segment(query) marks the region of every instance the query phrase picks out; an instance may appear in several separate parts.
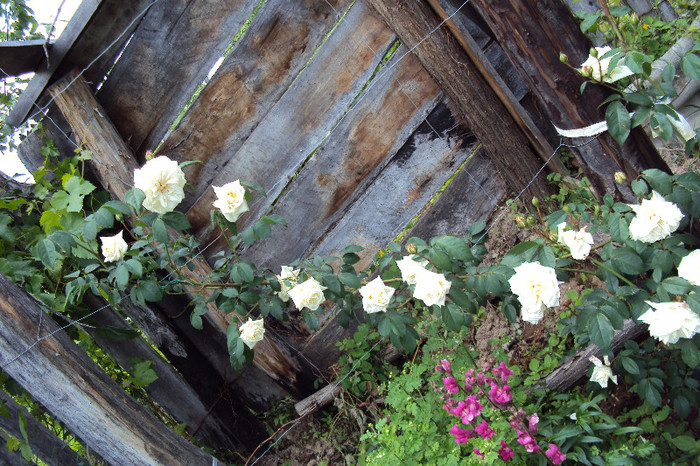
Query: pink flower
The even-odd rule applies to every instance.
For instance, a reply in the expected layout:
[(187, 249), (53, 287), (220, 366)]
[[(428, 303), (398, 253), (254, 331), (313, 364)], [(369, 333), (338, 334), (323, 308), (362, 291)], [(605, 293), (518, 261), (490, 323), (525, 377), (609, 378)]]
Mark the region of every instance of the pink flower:
[(529, 433), (521, 431), (517, 431), (518, 437), (518, 442), (525, 447), (527, 452), (536, 452), (540, 450), (540, 448), (537, 444), (536, 441)]
[(555, 465), (561, 464), (562, 462), (566, 460), (566, 455), (560, 451), (558, 447), (554, 444), (549, 443), (549, 448), (545, 454)]
[(465, 374), (465, 389), (467, 393), (471, 392), (474, 386), (477, 382), (477, 378), (474, 375), (474, 369), (469, 369)]
[(508, 377), (514, 375), (512, 371), (506, 367), (506, 365), (502, 362), (501, 361), (500, 365), (493, 370), (494, 375), (498, 376), (500, 377), (502, 382), (506, 383), (508, 379)]
[(443, 382), (445, 387), (449, 393), (455, 394), (459, 392), (461, 390), (460, 389), (455, 379), (455, 378), (450, 376), (450, 377), (443, 378)]
[(481, 372), (480, 371), (477, 375), (477, 382), (479, 385), (483, 385), (486, 383), (492, 383), (493, 379), (490, 377), (486, 376)]
[(501, 447), (498, 452), (498, 453), (500, 457), (503, 461), (507, 461), (511, 460), (514, 456), (514, 454), (513, 450), (508, 447), (505, 441), (501, 440), (500, 443), (501, 443)]
[(512, 396), (510, 393), (510, 389), (509, 385), (505, 385), (502, 387), (497, 386), (495, 383), (491, 383), (491, 388), (489, 391), (489, 397), (493, 403), (503, 405), (508, 403), (512, 400)]
[(445, 360), (441, 360), (435, 368), (435, 370), (439, 372), (450, 373), (451, 371), (451, 364), (448, 360), (444, 359)]
[(474, 447), (473, 448), (474, 454), (483, 460), (485, 456), (484, 453), (481, 453), (480, 450)]
[[(472, 422), (478, 415), (480, 415), (483, 408), (483, 405), (479, 403), (477, 396), (471, 395), (465, 399), (464, 404), (460, 403), (457, 408), (458, 411), (456, 415), (461, 417), (464, 424), (468, 424)], [(460, 407), (462, 408), (460, 411)]]
[(458, 426), (456, 423), (450, 430), (449, 432), (455, 436), (455, 441), (458, 445), (462, 443), (467, 443), (469, 439), (475, 436), (475, 432), (473, 430), (463, 429)]
[(489, 427), (487, 420), (483, 420), (475, 429), (476, 433), (480, 435), (482, 438), (486, 439), (490, 439), (494, 436), (495, 431)]
[(533, 433), (536, 433), (538, 429), (537, 424), (538, 426), (539, 419), (538, 415), (536, 413), (532, 415), (531, 415), (529, 419), (529, 421), (528, 430)]

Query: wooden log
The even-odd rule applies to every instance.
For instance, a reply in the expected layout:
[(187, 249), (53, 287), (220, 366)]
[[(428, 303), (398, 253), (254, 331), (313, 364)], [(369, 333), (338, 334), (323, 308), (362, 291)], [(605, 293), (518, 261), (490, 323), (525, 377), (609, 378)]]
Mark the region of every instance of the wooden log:
[[(133, 172), (138, 165), (130, 150), (109, 120), (84, 80), (71, 74), (53, 86), (50, 91), (61, 111), (74, 130), (78, 139), (85, 142), (86, 146), (94, 153), (92, 160), (103, 185), (115, 198), (123, 200), (126, 192), (130, 189)], [(269, 375), (293, 393), (303, 393), (311, 383), (303, 371), (303, 367), (275, 337), (267, 337), (256, 346), (254, 363)], [(201, 256), (191, 259), (192, 270), (188, 267), (181, 267), (179, 271), (196, 282), (202, 282), (211, 272), (211, 268)], [(205, 317), (219, 332), (219, 337), (225, 340), (225, 335), (229, 322), (227, 316), (213, 302), (208, 304), (209, 310)], [(208, 300), (214, 290), (189, 286), (185, 288), (191, 293), (202, 295)], [(179, 234), (169, 228), (170, 239), (174, 240)], [(215, 368), (224, 366), (223, 361), (213, 361)], [(210, 352), (202, 352), (208, 355), (215, 354)]]
[[(580, 350), (545, 377), (543, 382), (537, 387), (542, 388), (552, 389), (556, 391), (564, 391), (574, 386), (584, 378), (588, 369), (592, 363), (589, 361), (589, 357), (594, 356), (598, 357), (599, 359), (603, 357), (603, 351), (597, 346), (592, 344), (587, 347)], [(625, 320), (622, 330), (616, 330), (610, 345), (610, 350), (614, 353), (621, 349), (625, 341), (639, 338), (647, 333), (647, 325), (643, 324), (636, 324), (631, 320)]]
[(253, 11), (260, 0), (171, 0), (155, 3), (144, 17), (98, 94), (98, 99), (103, 105), (115, 126), (141, 161), (147, 149), (155, 149), (175, 119)]
[[(337, 21), (334, 10), (324, 2), (301, 2), (297, 0), (280, 0), (267, 3), (259, 10), (249, 28), (209, 81), (177, 127), (165, 140), (158, 152), (181, 162), (191, 160), (203, 162), (189, 169), (188, 181), (194, 188), (183, 202), (182, 208), (187, 209), (207, 190), (211, 189), (212, 182), (233, 155), (243, 144), (251, 133), (304, 69)], [(347, 7), (349, 0), (336, 0), (334, 8), (343, 12)]]
[[(25, 428), (33, 453), (43, 462), (51, 466), (68, 466), (81, 464), (81, 460), (75, 451), (62, 440), (57, 437), (46, 427), (4, 392), (0, 389), (0, 399), (8, 410), (9, 417), (0, 416), (0, 429), (4, 430), (19, 440), (24, 441), (19, 425), (20, 412), (24, 417), (27, 423)], [(0, 449), (8, 451), (3, 444)], [(22, 461), (17, 464), (28, 464)]]
[[(611, 93), (602, 86), (588, 85), (582, 96), (579, 89), (584, 79), (558, 60), (560, 51), (567, 54), (572, 65), (581, 64), (588, 55), (591, 43), (580, 31), (578, 24), (562, 0), (538, 0), (534, 3), (521, 0), (474, 0), (473, 5), (487, 22), (523, 79), (548, 112), (550, 120), (558, 127), (567, 129), (586, 126), (604, 119), (604, 114), (596, 107)], [(621, 199), (628, 199), (632, 194), (625, 184), (614, 183), (614, 172), (621, 171), (627, 174), (628, 179), (634, 179), (640, 171), (650, 168), (668, 169), (651, 142), (640, 128), (635, 128), (621, 150), (607, 132), (589, 144), (576, 149), (582, 169), (599, 195), (610, 193)]]
[(310, 411), (328, 404), (341, 392), (342, 388), (339, 384), (331, 384), (325, 386), (321, 389), (308, 397), (298, 402), (294, 406), (298, 415), (304, 415)]
[(517, 193), (529, 186), (525, 195), (545, 196), (550, 192), (544, 176), (535, 177), (542, 164), (525, 135), (517, 124), (473, 61), (459, 45), (450, 32), (443, 27), (432, 32), (440, 23), (430, 6), (421, 1), (368, 0), (408, 47), (415, 48), (413, 52), (449, 98), (455, 108), (455, 113), (473, 132), (489, 154), (497, 168), (503, 173), (510, 191)]
[[(146, 386), (145, 390), (154, 400), (180, 423), (186, 424), (186, 432), (197, 437), (209, 447), (234, 451), (245, 449), (247, 445), (255, 445), (266, 438), (264, 427), (248, 410), (241, 410), (234, 416), (215, 400), (204, 400), (184, 379), (169, 362), (165, 360), (140, 336), (131, 339), (119, 341), (108, 338), (104, 332), (110, 329), (133, 330), (129, 323), (112, 308), (108, 307), (96, 314), (90, 319), (100, 327), (85, 329), (95, 340), (100, 347), (129, 373), (132, 365), (131, 359), (147, 360), (151, 361), (151, 368), (159, 378)], [(86, 301), (94, 310), (106, 304), (93, 297), (86, 296)]]
[(3, 356), (1, 368), (21, 385), (56, 418), (62, 422), (108, 462), (115, 464), (171, 464), (210, 465), (214, 458), (198, 449), (170, 430), (129, 396), (106, 374), (50, 319), (44, 319), (42, 336), (48, 336), (35, 346), (37, 331), (37, 316), (44, 312), (27, 293), (0, 275), (0, 287), (3, 291), (0, 297), (0, 352)]

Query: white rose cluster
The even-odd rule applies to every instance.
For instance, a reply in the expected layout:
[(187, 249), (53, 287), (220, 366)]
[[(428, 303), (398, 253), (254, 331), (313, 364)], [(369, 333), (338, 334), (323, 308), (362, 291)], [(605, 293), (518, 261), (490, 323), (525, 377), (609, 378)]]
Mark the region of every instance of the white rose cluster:
[(416, 285), (416, 274), (420, 271), (425, 270), (426, 264), (427, 266), (427, 261), (423, 260), (417, 261), (415, 259), (416, 255), (404, 256), (401, 260), (396, 261), (397, 266), (401, 272), (403, 281), (410, 285)]
[(395, 291), (394, 288), (385, 285), (381, 278), (382, 277), (377, 277), (359, 289), (359, 292), (363, 299), (362, 300), (363, 307), (366, 313), (386, 312), (388, 306)]
[(694, 250), (682, 259), (678, 267), (678, 276), (686, 280), (695, 286), (700, 286), (700, 250)]
[(256, 344), (264, 338), (265, 331), (264, 324), (264, 319), (253, 320), (249, 318), (248, 321), (243, 324), (239, 327), (240, 339), (252, 350)]
[(558, 232), (558, 242), (567, 246), (570, 250), (572, 258), (576, 260), (583, 260), (589, 255), (593, 242), (593, 238), (591, 234), (585, 231), (585, 228), (578, 230), (565, 230), (566, 226), (566, 223), (560, 223), (557, 228)]
[(288, 302), (290, 298), (289, 292), (292, 288), (298, 284), (300, 270), (290, 267), (286, 266), (282, 266), (280, 275), (276, 276), (281, 288), (279, 292), (277, 292), (278, 297), (284, 302)]
[(134, 171), (134, 186), (144, 192), (145, 196), (143, 207), (154, 213), (163, 214), (173, 211), (178, 204), (184, 199), (184, 187), (186, 183), (184, 174), (178, 163), (165, 156), (160, 156), (147, 161), (141, 168)]
[(617, 385), (617, 375), (614, 375), (607, 355), (604, 355), (604, 362), (601, 362), (596, 356), (591, 356), (589, 359), (594, 365), (593, 371), (589, 381), (599, 383), (602, 388), (607, 388), (608, 381), (611, 381)]
[(235, 180), (220, 187), (213, 186), (217, 199), (213, 204), (214, 207), (218, 208), (226, 219), (230, 222), (235, 222), (241, 215), (249, 210), (245, 195), (246, 192), (239, 180)]
[(557, 306), (560, 298), (559, 283), (557, 279), (555, 269), (543, 266), (538, 262), (526, 262), (514, 268), (515, 273), (509, 280), (509, 282), (512, 292), (517, 295), (522, 308), (522, 320), (536, 325), (543, 318), (545, 308)]
[(680, 338), (692, 338), (696, 333), (700, 332), (700, 317), (684, 302), (669, 302), (657, 303), (645, 301), (651, 308), (645, 313), (639, 317), (639, 320), (649, 325), (649, 333), (654, 337), (666, 344), (673, 344), (678, 342)]
[(123, 258), (128, 249), (128, 245), (123, 238), (123, 231), (121, 231), (117, 234), (109, 237), (100, 237), (101, 244), (101, 252), (105, 259), (105, 262), (115, 262)]
[(416, 261), (414, 254), (403, 258), (396, 263), (401, 272), (403, 281), (410, 285), (415, 285), (413, 293), (413, 297), (424, 302), (426, 306), (438, 305), (442, 307), (445, 303), (445, 299), (451, 287), (451, 283), (446, 279), (444, 275), (426, 269), (427, 261)]
[(578, 71), (585, 76), (588, 76), (597, 81), (612, 83), (634, 74), (631, 69), (624, 65), (624, 58), (619, 61), (613, 70), (609, 69), (611, 61), (613, 57), (601, 58), (612, 49), (608, 46), (602, 47), (595, 47), (598, 56), (589, 55)]
[(325, 297), (323, 291), (327, 289), (312, 277), (302, 283), (291, 288), (288, 292), (289, 297), (291, 298), (297, 308), (301, 310), (305, 307), (315, 312), (321, 304), (325, 301)]
[(667, 201), (654, 190), (650, 200), (645, 199), (638, 205), (630, 205), (636, 215), (629, 227), (630, 237), (634, 240), (651, 243), (667, 238), (678, 228), (683, 217), (682, 211), (673, 203)]

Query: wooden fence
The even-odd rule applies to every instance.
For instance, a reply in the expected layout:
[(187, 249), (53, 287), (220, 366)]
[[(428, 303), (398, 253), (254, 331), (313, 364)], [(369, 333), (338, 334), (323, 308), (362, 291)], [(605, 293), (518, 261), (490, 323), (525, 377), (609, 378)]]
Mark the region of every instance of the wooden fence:
[[(365, 247), (359, 267), (369, 266), (372, 256), (408, 227), (408, 235), (465, 234), (474, 221), (487, 219), (501, 200), (526, 188), (526, 194), (545, 194), (550, 190), (540, 169), (562, 170), (553, 153), (559, 142), (551, 126), (575, 127), (601, 120), (595, 106), (607, 96), (602, 90), (582, 98), (577, 90), (581, 79), (557, 60), (561, 50), (576, 64), (587, 56), (589, 44), (576, 27), (562, 28), (560, 22), (574, 23), (561, 0), (537, 0), (538, 8), (521, 1), (463, 0), (158, 0), (86, 0), (51, 52), (50, 67), (37, 74), (10, 119), (16, 125), (45, 105), (44, 130), (63, 154), (70, 154), (78, 143), (93, 151), (95, 175), (115, 198), (122, 198), (132, 181), (132, 172), (153, 148), (178, 161), (202, 161), (185, 169), (190, 188), (181, 206), (206, 248), (195, 263), (194, 277), (208, 273), (212, 256), (225, 247), (210, 226), (209, 215), (214, 194), (210, 187), (238, 179), (259, 183), (269, 195), (254, 201), (241, 221), (244, 227), (270, 210), (286, 218), (288, 227), (242, 251), (242, 257), (275, 270), (295, 259), (337, 253), (350, 243)], [(295, 319), (288, 325), (270, 322), (267, 340), (256, 347), (256, 361), (238, 374), (230, 369), (225, 341), (226, 317), (212, 308), (203, 331), (193, 330), (187, 316), (172, 319), (187, 303), (172, 300), (146, 308), (125, 301), (122, 311), (130, 317), (170, 361), (167, 365), (144, 340), (121, 345), (103, 341), (106, 349), (119, 363), (135, 357), (153, 360), (160, 381), (147, 387), (153, 399), (209, 446), (237, 451), (249, 449), (266, 436), (263, 428), (251, 414), (290, 394), (298, 400), (314, 392), (314, 379), (328, 377), (328, 369), (339, 357), (334, 343), (350, 334), (329, 315), (315, 334)], [(647, 167), (664, 167), (643, 133), (638, 130), (622, 150), (605, 135), (575, 155), (598, 191), (627, 196), (611, 180), (619, 169), (631, 175)], [(90, 424), (74, 414), (87, 408), (59, 396), (41, 402), (64, 423), (74, 416), (80, 426)], [(43, 137), (36, 131), (20, 145), (20, 156), (30, 169), (40, 166)], [(95, 300), (95, 323), (120, 327), (129, 325), (119, 313)], [(116, 463), (110, 447), (92, 438), (89, 430), (79, 433), (96, 452)], [(127, 419), (111, 433), (99, 432), (101, 439), (125, 431), (140, 433), (140, 421)], [(33, 349), (14, 365), (13, 377), (22, 379), (35, 354)], [(39, 398), (38, 381), (27, 376), (27, 389)], [(51, 371), (69, 375), (73, 370), (64, 363)], [(46, 339), (35, 348), (66, 344)], [(451, 179), (443, 193), (432, 198)]]

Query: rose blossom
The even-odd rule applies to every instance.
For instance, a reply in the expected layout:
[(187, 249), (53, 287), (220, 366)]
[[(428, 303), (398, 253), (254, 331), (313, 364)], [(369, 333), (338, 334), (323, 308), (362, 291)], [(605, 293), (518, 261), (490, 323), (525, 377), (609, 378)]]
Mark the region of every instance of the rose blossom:
[(443, 306), (445, 302), (445, 298), (451, 286), (451, 282), (446, 279), (444, 275), (429, 271), (424, 269), (419, 269), (415, 275), (416, 281), (416, 285), (413, 296), (416, 299), (422, 300), (426, 306), (438, 305)]
[(280, 299), (284, 302), (288, 302), (290, 298), (289, 293), (290, 289), (297, 285), (300, 272), (299, 270), (288, 266), (282, 266), (280, 275), (277, 275), (276, 277), (280, 285), (280, 291), (276, 293)]
[(394, 293), (395, 289), (385, 285), (380, 276), (376, 278), (358, 290), (362, 297), (362, 304), (366, 313), (386, 312), (387, 308)]
[(695, 286), (700, 286), (700, 249), (693, 251), (689, 254), (683, 257), (678, 267), (678, 276), (686, 280)]
[(602, 388), (607, 388), (608, 380), (612, 381), (613, 383), (617, 384), (617, 376), (613, 374), (612, 368), (610, 366), (610, 362), (606, 354), (604, 357), (604, 363), (599, 360), (596, 356), (592, 356), (588, 359), (594, 364), (593, 372), (590, 378), (590, 381), (599, 383)]
[(614, 69), (610, 70), (609, 66), (613, 56), (601, 59), (601, 57), (612, 49), (608, 46), (596, 47), (595, 49), (598, 53), (596, 58), (591, 54), (581, 66), (579, 70), (584, 76), (590, 76), (593, 80), (611, 83), (634, 74), (628, 67), (624, 65), (624, 58), (619, 61)]
[(320, 305), (325, 299), (323, 292), (327, 288), (322, 285), (312, 277), (304, 282), (293, 287), (288, 293), (291, 298), (298, 309), (300, 310), (306, 307), (313, 311), (317, 310)]
[(218, 208), (226, 219), (230, 222), (234, 222), (238, 219), (240, 215), (248, 211), (249, 209), (245, 196), (246, 192), (238, 180), (228, 183), (220, 187), (212, 186), (218, 199), (213, 204), (214, 207)]
[(509, 280), (509, 282), (512, 292), (517, 295), (522, 307), (522, 319), (528, 322), (535, 324), (539, 322), (543, 316), (545, 308), (559, 305), (560, 291), (554, 268), (542, 266), (539, 262), (525, 262), (514, 269), (515, 273)]
[(255, 346), (257, 342), (263, 340), (265, 331), (263, 319), (253, 320), (249, 318), (248, 321), (243, 324), (239, 327), (240, 338), (251, 350)]
[(123, 238), (123, 231), (121, 231), (117, 234), (109, 237), (99, 237), (102, 244), (101, 249), (102, 254), (105, 258), (105, 262), (114, 262), (123, 258), (128, 249), (128, 245)]
[(425, 266), (427, 265), (427, 261), (423, 260), (418, 261), (414, 260), (415, 254), (410, 256), (406, 256), (402, 259), (396, 262), (397, 265), (401, 272), (403, 281), (410, 285), (416, 285), (416, 273), (420, 270), (424, 270)]
[(590, 252), (593, 241), (593, 236), (584, 229), (576, 230), (569, 230), (565, 231), (566, 223), (560, 223), (557, 228), (558, 232), (558, 242), (567, 246), (570, 250), (572, 258), (576, 260), (582, 260), (586, 258)]
[(652, 190), (652, 196), (650, 200), (645, 199), (638, 205), (630, 205), (636, 215), (629, 226), (630, 237), (634, 240), (651, 243), (667, 238), (678, 228), (683, 215), (679, 208), (674, 203), (666, 201), (661, 195)]
[(134, 186), (144, 192), (145, 196), (143, 207), (155, 213), (162, 214), (173, 211), (178, 204), (184, 199), (184, 187), (186, 183), (185, 176), (178, 163), (165, 156), (160, 156), (146, 162), (141, 168), (134, 171)]
[(700, 332), (700, 317), (692, 310), (688, 306), (685, 302), (671, 302), (657, 303), (645, 301), (652, 308), (638, 318), (639, 320), (649, 325), (649, 333), (662, 342), (666, 344), (670, 344), (677, 343), (680, 338), (692, 338), (696, 333)]

